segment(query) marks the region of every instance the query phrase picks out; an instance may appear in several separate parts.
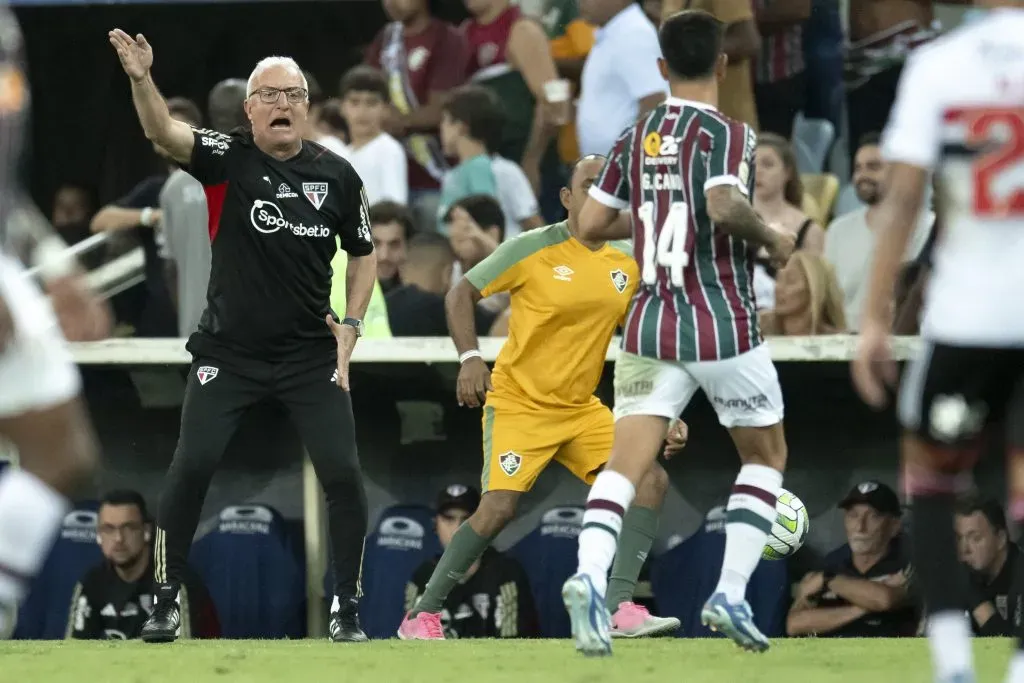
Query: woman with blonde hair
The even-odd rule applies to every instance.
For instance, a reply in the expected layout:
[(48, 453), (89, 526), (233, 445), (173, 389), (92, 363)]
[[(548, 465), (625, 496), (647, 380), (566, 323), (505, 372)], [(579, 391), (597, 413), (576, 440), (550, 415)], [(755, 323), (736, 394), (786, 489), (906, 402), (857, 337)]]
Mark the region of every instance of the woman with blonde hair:
[[(796, 241), (795, 249), (821, 254), (824, 247), (824, 229), (804, 213), (802, 206), (804, 192), (792, 146), (784, 137), (771, 133), (763, 133), (759, 135), (755, 156), (755, 185), (753, 199), (753, 206), (764, 222), (778, 230), (793, 234)], [(775, 271), (767, 259), (759, 259), (755, 271), (755, 292), (759, 309), (765, 310), (773, 308)]]
[(804, 251), (794, 253), (785, 267), (779, 271), (776, 283), (774, 310), (761, 313), (761, 327), (765, 336), (803, 336), (837, 334), (847, 332), (844, 308), (844, 298), (832, 267), (821, 255)]

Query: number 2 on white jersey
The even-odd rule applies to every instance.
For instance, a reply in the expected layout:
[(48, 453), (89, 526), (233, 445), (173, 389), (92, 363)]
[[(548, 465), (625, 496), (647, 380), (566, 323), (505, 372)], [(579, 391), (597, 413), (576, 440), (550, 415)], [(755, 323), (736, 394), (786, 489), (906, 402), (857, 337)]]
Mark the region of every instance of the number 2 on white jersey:
[(976, 216), (997, 219), (1024, 216), (1024, 192), (1016, 182), (1000, 196), (994, 188), (1000, 176), (1018, 178), (1024, 163), (1024, 108), (1008, 109), (992, 109), (970, 110), (967, 122), (968, 142), (975, 144), (989, 143), (991, 134), (1002, 130), (1004, 139), (996, 148), (979, 156), (973, 167), (973, 209)]
[(672, 202), (665, 222), (657, 232), (654, 223), (654, 202), (645, 202), (638, 209), (638, 214), (644, 233), (642, 280), (646, 285), (655, 285), (657, 281), (657, 268), (662, 267), (669, 269), (670, 284), (677, 289), (683, 287), (683, 270), (689, 263), (689, 256), (686, 250), (689, 211), (686, 202)]

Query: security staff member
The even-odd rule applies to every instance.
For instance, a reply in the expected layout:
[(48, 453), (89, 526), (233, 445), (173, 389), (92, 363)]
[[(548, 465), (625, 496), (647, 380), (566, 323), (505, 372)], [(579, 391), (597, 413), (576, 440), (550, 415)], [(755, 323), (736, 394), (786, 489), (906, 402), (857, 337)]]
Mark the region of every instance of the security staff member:
[[(145, 133), (204, 185), (210, 214), (211, 273), (206, 310), (187, 347), (193, 357), (183, 408), (179, 440), (157, 515), (156, 545), (157, 606), (141, 634), (145, 642), (173, 642), (181, 619), (175, 596), (209, 482), (244, 410), (265, 398), (275, 398), (285, 406), (304, 443), (326, 495), (335, 584), (329, 631), (334, 641), (366, 641), (358, 621), (361, 561), (367, 518), (366, 503), (357, 456), (349, 388), (349, 361), (375, 281), (376, 266), (363, 184), (349, 163), (302, 137), (309, 106), (307, 82), (295, 61), (273, 56), (258, 63), (248, 80), (244, 106), (252, 129), (228, 134), (194, 129), (171, 118), (150, 74), (154, 52), (141, 33), (133, 39), (118, 28), (108, 35), (130, 80), (135, 107)], [(339, 322), (330, 307), (331, 262), (339, 246), (348, 253), (346, 317)]]

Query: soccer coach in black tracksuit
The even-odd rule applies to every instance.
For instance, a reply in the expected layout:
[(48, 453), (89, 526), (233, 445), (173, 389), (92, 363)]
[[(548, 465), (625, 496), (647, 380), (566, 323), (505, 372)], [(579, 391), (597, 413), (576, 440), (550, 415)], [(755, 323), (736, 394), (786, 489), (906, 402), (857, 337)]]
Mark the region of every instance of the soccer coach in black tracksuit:
[[(158, 604), (142, 631), (143, 641), (174, 641), (181, 618), (175, 599), (209, 482), (244, 410), (270, 396), (282, 401), (303, 440), (326, 495), (335, 583), (330, 629), (334, 641), (365, 641), (358, 619), (359, 576), (367, 518), (365, 497), (356, 452), (353, 415), (348, 389), (348, 364), (375, 281), (376, 268), (363, 183), (349, 164), (318, 145), (301, 139), (309, 104), (307, 84), (297, 65), (288, 58), (267, 58), (258, 64), (248, 82), (245, 106), (253, 131), (225, 135), (174, 122), (150, 75), (154, 52), (145, 39), (114, 30), (108, 36), (130, 80), (136, 110), (147, 137), (180, 163), (206, 187), (213, 258), (205, 313), (187, 348), (194, 357), (183, 404), (180, 436), (158, 511), (155, 556)], [(348, 254), (346, 318), (338, 322), (330, 312), (331, 262), (339, 243)]]

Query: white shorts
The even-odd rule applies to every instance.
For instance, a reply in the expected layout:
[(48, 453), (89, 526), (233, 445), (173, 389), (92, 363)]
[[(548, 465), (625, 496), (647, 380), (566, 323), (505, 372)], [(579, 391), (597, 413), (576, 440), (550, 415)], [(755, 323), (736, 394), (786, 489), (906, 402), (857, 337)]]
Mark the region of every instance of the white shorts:
[(781, 422), (784, 414), (782, 395), (777, 374), (766, 345), (762, 344), (750, 351), (721, 361), (687, 362), (664, 361), (620, 352), (615, 366), (614, 383), (615, 394), (614, 411), (616, 420), (633, 415), (659, 416), (674, 419), (681, 414), (699, 387), (704, 392), (724, 427), (767, 427)]
[(0, 253), (0, 292), (13, 318), (15, 329), (14, 338), (0, 354), (0, 417), (8, 417), (55, 406), (70, 400), (80, 394), (81, 380), (69, 348), (64, 340), (55, 315), (45, 295), (27, 278), (21, 264)]

